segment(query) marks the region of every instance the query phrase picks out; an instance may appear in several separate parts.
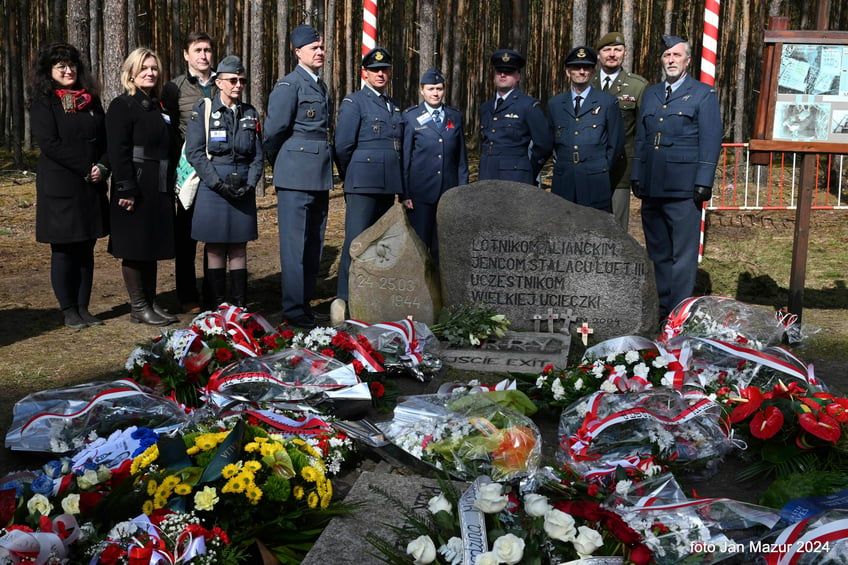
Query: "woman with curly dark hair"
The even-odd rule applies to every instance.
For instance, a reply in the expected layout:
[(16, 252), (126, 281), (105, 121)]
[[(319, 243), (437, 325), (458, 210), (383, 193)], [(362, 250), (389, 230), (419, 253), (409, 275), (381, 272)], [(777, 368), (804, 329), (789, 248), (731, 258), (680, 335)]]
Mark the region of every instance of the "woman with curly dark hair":
[(95, 240), (109, 234), (109, 213), (106, 181), (109, 174), (104, 112), (94, 81), (75, 47), (66, 43), (51, 43), (41, 48), (29, 77), (29, 102), (31, 129), (41, 151), (37, 167), (36, 241), (51, 244), (51, 283), (64, 317), (64, 326), (75, 329), (104, 323), (88, 311), (93, 282)]

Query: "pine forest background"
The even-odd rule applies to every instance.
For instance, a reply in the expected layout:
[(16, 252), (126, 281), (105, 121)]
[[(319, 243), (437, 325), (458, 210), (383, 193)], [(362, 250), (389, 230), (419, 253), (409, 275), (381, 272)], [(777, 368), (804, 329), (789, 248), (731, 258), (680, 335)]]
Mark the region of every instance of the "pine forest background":
[[(185, 72), (181, 41), (189, 30), (206, 30), (215, 40), (216, 61), (228, 54), (239, 54), (247, 65), (250, 84), (245, 98), (264, 115), (268, 94), (277, 78), (287, 74), (296, 62), (287, 35), (297, 24), (310, 23), (323, 32), (328, 53), (323, 75), (337, 102), (347, 93), (359, 88), (363, 12), (361, 0), (1, 0), (3, 32), (0, 36), (0, 114), (3, 142), (18, 168), (22, 168), (22, 151), (31, 145), (25, 106), (27, 73), (41, 44), (64, 39), (81, 49), (101, 83), (104, 106), (120, 92), (120, 66), (129, 51), (138, 46), (150, 46), (161, 56), (166, 80)], [(625, 68), (656, 82), (661, 79), (659, 61), (661, 33), (671, 33), (690, 39), (694, 50), (690, 72), (699, 79), (705, 1), (691, 0), (379, 0), (378, 7), (377, 43), (391, 50), (394, 66), (390, 92), (403, 108), (418, 102), (418, 80), (422, 71), (431, 66), (441, 69), (448, 81), (448, 103), (463, 111), (469, 147), (476, 148), (479, 104), (493, 95), (489, 54), (499, 47), (513, 47), (528, 57), (521, 88), (544, 102), (567, 87), (562, 59), (574, 45), (593, 44), (608, 31), (622, 30), (629, 46)], [(771, 15), (789, 18), (789, 29), (814, 29), (823, 16), (830, 30), (848, 29), (848, 2), (823, 0), (722, 0), (715, 82), (722, 108), (725, 141), (747, 142), (755, 117), (762, 62), (763, 34)]]

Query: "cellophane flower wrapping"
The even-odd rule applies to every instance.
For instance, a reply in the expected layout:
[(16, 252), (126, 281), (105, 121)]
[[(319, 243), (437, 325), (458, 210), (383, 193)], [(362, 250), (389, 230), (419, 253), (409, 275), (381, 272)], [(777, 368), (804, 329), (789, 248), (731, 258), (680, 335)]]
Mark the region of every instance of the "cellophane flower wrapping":
[(190, 417), (182, 407), (173, 400), (153, 393), (150, 389), (129, 380), (110, 381), (86, 383), (71, 387), (47, 390), (30, 394), (17, 402), (13, 410), (13, 420), (6, 436), (6, 447), (14, 450), (47, 452), (60, 454), (83, 448), (91, 438), (110, 436), (115, 430), (121, 430), (139, 422), (159, 433), (165, 433), (179, 428), (190, 421)]
[(460, 480), (473, 481), (478, 475), (487, 475), (497, 481), (507, 481), (531, 473), (538, 467), (541, 457), (541, 437), (538, 429), (530, 418), (489, 400), (482, 395), (461, 393), (454, 395), (425, 395), (409, 397), (396, 406), (392, 420), (378, 425), (388, 440), (413, 456)]
[(693, 336), (715, 339), (759, 349), (780, 343), (786, 330), (786, 319), (765, 308), (744, 303), (728, 297), (714, 296), (702, 296), (687, 299), (676, 306), (669, 316), (660, 334), (660, 340), (664, 341), (677, 336)]
[(382, 355), (384, 368), (388, 371), (405, 372), (422, 381), (427, 380), (443, 366), (438, 356), (440, 342), (425, 323), (405, 319), (395, 322), (389, 322), (370, 325), (358, 321), (348, 320), (336, 328), (355, 337), (360, 336), (368, 340), (375, 351)]
[(678, 503), (628, 507), (619, 506), (614, 509), (629, 526), (642, 535), (644, 542), (653, 552), (653, 563), (660, 565), (674, 565), (684, 563), (710, 564), (733, 558), (743, 558), (745, 562), (754, 562), (754, 557), (749, 550), (779, 522), (779, 513), (774, 509), (723, 498), (692, 500)]
[(329, 395), (346, 393), (347, 398), (371, 401), (368, 386), (362, 383), (351, 366), (330, 357), (304, 349), (287, 349), (272, 354), (247, 358), (226, 367), (211, 377), (204, 391), (207, 402), (219, 407), (225, 406), (236, 399), (254, 402), (297, 401)]
[(819, 565), (834, 565), (848, 563), (848, 510), (835, 508), (783, 528), (776, 529), (753, 547), (760, 549), (768, 564)]
[(636, 393), (610, 393), (599, 391), (571, 405), (563, 411), (559, 425), (559, 444), (556, 455), (558, 463), (569, 466), (583, 475), (608, 472), (626, 461), (639, 466), (648, 460), (656, 460), (666, 464), (673, 462), (678, 469), (694, 471), (705, 466), (717, 465), (723, 455), (734, 447), (720, 425), (721, 407), (702, 394), (685, 395), (673, 389), (658, 388)]

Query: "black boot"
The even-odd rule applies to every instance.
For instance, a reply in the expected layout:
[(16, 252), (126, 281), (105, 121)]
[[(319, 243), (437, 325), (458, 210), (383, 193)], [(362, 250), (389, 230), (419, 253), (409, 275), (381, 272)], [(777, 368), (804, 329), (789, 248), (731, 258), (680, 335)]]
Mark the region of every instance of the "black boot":
[(234, 270), (230, 270), (230, 287), (233, 304), (243, 308), (247, 306), (247, 287), (248, 275), (246, 269), (236, 269)]
[(87, 305), (79, 305), (77, 309), (80, 317), (87, 326), (103, 325), (105, 323), (96, 317), (92, 314), (90, 312)]
[(74, 329), (81, 329), (87, 326), (86, 322), (81, 318), (77, 310), (77, 305), (66, 307), (61, 309), (64, 319), (64, 325), (69, 328)]
[(204, 285), (209, 293), (209, 305), (212, 310), (217, 309), (220, 304), (226, 302), (226, 268), (207, 268), (204, 275), (206, 282)]
[(157, 274), (157, 263), (153, 261), (146, 264), (142, 271), (144, 290), (146, 298), (153, 311), (161, 317), (171, 322), (175, 322), (179, 321), (178, 317), (169, 313), (156, 302)]
[(129, 295), (131, 310), (130, 321), (134, 323), (144, 323), (149, 325), (160, 326), (169, 324), (170, 320), (162, 317), (153, 310), (148, 302), (144, 291), (142, 269), (124, 264), (122, 267), (122, 275)]

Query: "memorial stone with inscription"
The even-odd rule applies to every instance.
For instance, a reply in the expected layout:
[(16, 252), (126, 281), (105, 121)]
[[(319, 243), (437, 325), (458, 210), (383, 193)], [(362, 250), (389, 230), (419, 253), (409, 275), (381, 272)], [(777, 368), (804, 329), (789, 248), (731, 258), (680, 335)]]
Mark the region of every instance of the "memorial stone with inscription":
[(350, 247), (351, 261), (350, 270), (349, 309), (352, 318), (371, 323), (399, 320), (411, 316), (414, 320), (433, 325), (441, 308), (440, 292), (437, 272), (426, 246), (413, 230), (401, 205), (396, 203), (383, 217), (353, 240)]
[(657, 293), (651, 264), (644, 247), (619, 227), (609, 213), (577, 205), (550, 193), (528, 185), (506, 181), (488, 180), (453, 189), (443, 196), (438, 209), (438, 230), (443, 303), (447, 305), (474, 304), (492, 308), (511, 319), (511, 330), (536, 332), (573, 333), (585, 322), (592, 331), (592, 339), (597, 342), (617, 336), (634, 334), (647, 335), (655, 330), (658, 314)]

